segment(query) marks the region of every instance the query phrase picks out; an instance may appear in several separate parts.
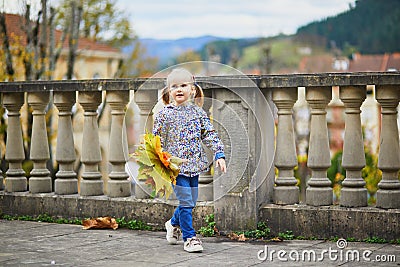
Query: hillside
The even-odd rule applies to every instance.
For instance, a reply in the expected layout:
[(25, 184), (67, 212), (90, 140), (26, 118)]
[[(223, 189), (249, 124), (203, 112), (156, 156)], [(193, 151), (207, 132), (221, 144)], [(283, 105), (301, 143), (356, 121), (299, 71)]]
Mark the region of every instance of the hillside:
[(304, 56), (319, 55), (327, 53), (325, 50), (317, 46), (312, 47), (295, 41), (292, 36), (279, 36), (281, 37), (270, 38), (267, 40), (261, 39), (257, 44), (247, 47), (243, 51), (243, 55), (238, 62), (237, 68), (246, 72), (253, 69), (258, 69), (262, 72), (267, 73), (273, 73), (284, 72), (289, 73), (296, 72), (300, 62)]
[(342, 50), (350, 49), (355, 50), (363, 54), (373, 54), (389, 52), (396, 52), (400, 51), (400, 32), (399, 28), (400, 22), (400, 0), (357, 0), (355, 6), (349, 10), (336, 16), (318, 22), (314, 22), (299, 28), (296, 35), (299, 40), (316, 40), (323, 41), (323, 45), (328, 48), (338, 48)]

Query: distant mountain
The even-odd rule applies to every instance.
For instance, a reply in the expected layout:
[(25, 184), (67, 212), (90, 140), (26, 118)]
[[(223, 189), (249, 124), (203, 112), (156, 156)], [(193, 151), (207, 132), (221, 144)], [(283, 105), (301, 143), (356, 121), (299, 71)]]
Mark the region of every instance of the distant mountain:
[[(159, 65), (165, 65), (170, 61), (174, 59), (183, 52), (190, 50), (198, 51), (206, 44), (210, 42), (221, 40), (225, 40), (225, 38), (212, 36), (203, 36), (199, 37), (189, 38), (184, 38), (173, 40), (149, 39), (150, 38), (139, 39), (140, 43), (146, 48), (146, 56), (157, 57), (159, 60)], [(132, 51), (133, 46), (129, 46), (124, 48), (124, 52), (128, 53)]]

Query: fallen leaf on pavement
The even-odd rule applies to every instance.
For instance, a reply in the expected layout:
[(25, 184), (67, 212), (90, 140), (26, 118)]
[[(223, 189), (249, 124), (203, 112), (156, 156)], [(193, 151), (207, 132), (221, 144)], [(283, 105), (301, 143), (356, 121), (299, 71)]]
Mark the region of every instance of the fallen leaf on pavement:
[(116, 230), (118, 228), (118, 224), (114, 218), (108, 217), (97, 217), (99, 218), (94, 218), (85, 220), (84, 219), (82, 223), (84, 231), (85, 230), (90, 229), (108, 229), (108, 228)]
[(275, 237), (269, 240), (271, 241), (278, 242), (282, 242), (283, 240), (283, 238), (279, 237)]
[(243, 241), (241, 242), (246, 241), (250, 238), (246, 238), (244, 234), (243, 233), (239, 235), (236, 234), (236, 233), (232, 233), (227, 236), (232, 240)]

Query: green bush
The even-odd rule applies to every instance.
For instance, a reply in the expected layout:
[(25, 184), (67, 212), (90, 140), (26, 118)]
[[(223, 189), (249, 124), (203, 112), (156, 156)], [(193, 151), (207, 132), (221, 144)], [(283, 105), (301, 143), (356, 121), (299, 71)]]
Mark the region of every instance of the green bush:
[(206, 226), (202, 226), (198, 231), (202, 236), (206, 237), (210, 237), (215, 235), (216, 233), (216, 228), (215, 226), (216, 224), (214, 220), (214, 214), (209, 214), (211, 215), (206, 215), (205, 220), (206, 224), (207, 224)]
[(259, 222), (257, 225), (257, 229), (253, 230), (240, 231), (236, 232), (234, 232), (238, 235), (244, 234), (245, 237), (248, 238), (262, 239), (271, 237), (270, 236), (270, 228), (268, 228), (265, 222)]
[[(375, 199), (375, 194), (378, 188), (378, 184), (382, 178), (382, 174), (377, 166), (378, 160), (378, 156), (374, 154), (366, 147), (365, 150), (365, 156), (366, 164), (364, 168), (362, 169), (361, 174), (366, 183), (366, 188), (368, 192), (369, 196), (369, 204), (374, 204), (376, 200)], [(333, 191), (336, 197), (336, 200), (339, 200), (340, 196), (340, 191), (342, 187), (342, 183), (346, 176), (345, 170), (342, 166), (342, 157), (343, 151), (338, 151), (340, 152), (335, 153), (331, 160), (331, 165), (327, 172), (328, 177), (332, 183)]]

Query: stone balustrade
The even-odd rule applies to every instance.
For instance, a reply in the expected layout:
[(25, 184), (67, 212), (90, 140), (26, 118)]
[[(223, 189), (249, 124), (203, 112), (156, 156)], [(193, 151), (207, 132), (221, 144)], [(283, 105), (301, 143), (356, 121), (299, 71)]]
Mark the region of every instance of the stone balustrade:
[[(212, 102), (206, 102), (207, 112), (211, 111), (215, 126), (225, 143), (227, 155), (228, 173), (224, 174), (214, 171), (214, 182), (210, 173), (201, 180), (205, 189), (214, 191), (205, 199), (213, 206), (217, 224), (223, 229), (231, 230), (235, 229), (254, 228), (260, 217), (259, 211), (262, 204), (272, 203), (282, 207), (299, 203), (299, 183), (293, 172), (298, 164), (293, 119), (293, 107), (298, 99), (298, 87), (305, 87), (307, 103), (311, 111), (311, 118), (307, 165), (311, 172), (311, 176), (306, 185), (305, 206), (316, 207), (333, 206), (333, 194), (331, 181), (327, 177), (327, 169), (331, 166), (327, 117), (328, 106), (332, 98), (332, 86), (340, 86), (340, 100), (344, 103), (345, 118), (344, 141), (342, 164), (347, 173), (342, 185), (339, 207), (354, 208), (367, 207), (367, 192), (361, 171), (366, 164), (360, 112), (360, 108), (366, 98), (367, 85), (375, 85), (376, 100), (381, 107), (380, 141), (378, 166), (382, 173), (382, 179), (378, 185), (376, 209), (400, 209), (400, 183), (399, 179), (400, 155), (397, 109), (400, 101), (400, 72), (386, 73), (360, 73), (272, 75), (241, 77), (233, 76), (199, 77), (198, 82)], [(5, 159), (8, 168), (3, 170), (5, 186), (0, 185), (3, 195), (12, 195), (17, 192), (25, 192), (32, 195), (43, 194), (58, 196), (68, 195), (78, 197), (107, 196), (111, 200), (121, 198), (143, 199), (149, 197), (136, 185), (134, 193), (125, 166), (129, 159), (124, 117), (129, 101), (135, 101), (139, 108), (140, 127), (134, 130), (139, 134), (152, 130), (154, 107), (159, 99), (159, 89), (163, 88), (164, 81), (158, 78), (147, 84), (145, 79), (124, 79), (108, 80), (16, 82), (0, 83), (2, 105), (6, 111), (7, 125)], [(30, 147), (25, 147), (21, 121), (25, 95), (33, 120)], [(101, 102), (110, 107), (103, 112), (109, 112), (110, 122), (108, 126), (109, 136), (106, 147), (100, 138), (98, 118)], [(77, 142), (72, 117), (74, 105), (80, 107), (83, 113), (82, 143)], [(54, 161), (56, 171), (52, 177), (46, 166), (51, 158), (50, 138), (56, 132), (56, 145)], [(46, 116), (56, 116), (57, 127), (47, 130)], [(27, 155), (26, 149), (33, 164), (32, 170), (28, 173), (22, 167)], [(76, 160), (82, 163), (81, 172), (76, 172)], [(101, 164), (105, 152), (107, 164)], [(134, 91), (134, 98), (129, 100), (130, 91)], [(101, 166), (108, 166), (109, 170), (103, 170)], [(53, 107), (57, 112), (48, 113)]]

